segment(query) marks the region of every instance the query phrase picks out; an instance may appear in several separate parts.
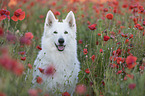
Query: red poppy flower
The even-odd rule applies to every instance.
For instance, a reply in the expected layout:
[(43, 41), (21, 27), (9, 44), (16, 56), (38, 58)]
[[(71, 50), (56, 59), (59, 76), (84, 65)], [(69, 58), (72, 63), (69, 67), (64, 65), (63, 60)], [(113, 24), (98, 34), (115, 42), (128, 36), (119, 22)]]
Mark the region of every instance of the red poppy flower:
[(104, 12), (108, 12), (108, 8), (104, 8), (103, 10)]
[(28, 67), (30, 69), (32, 69), (32, 66), (29, 62)]
[(144, 66), (140, 66), (139, 68), (140, 70), (144, 70)]
[(123, 4), (122, 7), (123, 8), (127, 8), (129, 6), (127, 4)]
[(26, 60), (26, 57), (21, 57), (21, 60), (24, 61)]
[(113, 14), (109, 13), (106, 15), (106, 18), (112, 20), (113, 18)]
[(83, 52), (85, 55), (88, 53), (87, 49), (84, 49)]
[(129, 39), (127, 39), (126, 38), (125, 43), (128, 43), (129, 41)]
[(9, 70), (13, 72), (14, 74), (19, 76), (22, 75), (24, 68), (23, 64), (22, 64), (16, 60), (11, 58), (11, 57), (8, 56), (8, 53), (2, 53), (2, 56), (0, 56), (0, 65), (6, 69), (7, 70)]
[(90, 73), (90, 70), (88, 68), (84, 71), (88, 74)]
[(113, 9), (113, 12), (116, 13), (117, 13), (117, 9)]
[(53, 74), (57, 71), (56, 70), (53, 65), (49, 65), (51, 66), (47, 67), (46, 71), (45, 69), (45, 74), (49, 76), (51, 75), (55, 75)]
[(100, 49), (100, 53), (103, 53), (103, 49)]
[(23, 20), (25, 17), (25, 12), (22, 11), (22, 9), (17, 9), (14, 13), (14, 15), (10, 18), (14, 21)]
[(25, 38), (33, 39), (33, 34), (31, 32), (27, 32), (26, 34), (25, 32)]
[(75, 92), (80, 95), (82, 95), (86, 93), (86, 86), (82, 84), (80, 84), (76, 86)]
[(143, 21), (143, 26), (145, 26), (145, 21)]
[(10, 15), (9, 17), (10, 13), (8, 10), (1, 9), (0, 12), (0, 20), (3, 20), (7, 18), (10, 19)]
[(63, 94), (62, 92), (62, 96), (71, 96), (68, 92), (64, 92)]
[(44, 74), (44, 69), (40, 68), (38, 68), (40, 72)]
[(34, 89), (29, 89), (28, 92), (29, 96), (38, 96), (38, 90)]
[(91, 25), (90, 25), (87, 27), (91, 30), (95, 30), (97, 25), (98, 24), (93, 24)]
[(25, 55), (27, 53), (24, 51), (20, 51), (22, 52), (18, 52), (18, 54)]
[(121, 64), (126, 60), (124, 58), (118, 57), (117, 60), (117, 64)]
[(84, 42), (81, 40), (79, 40), (79, 44), (82, 44)]
[(95, 55), (92, 55), (91, 60), (92, 58), (93, 63), (95, 59)]
[(36, 81), (39, 85), (40, 84), (44, 81), (43, 80), (42, 78), (38, 76), (36, 79)]
[(126, 75), (123, 80), (127, 80), (127, 79)]
[(129, 39), (133, 38), (133, 34), (130, 34)]
[(122, 72), (122, 70), (120, 70), (116, 73), (119, 74), (123, 73)]
[(37, 49), (42, 50), (42, 49), (38, 44), (36, 47)]
[(61, 12), (57, 11), (53, 13), (56, 15), (60, 15), (60, 13)]
[(104, 36), (104, 41), (107, 41), (111, 38), (109, 36)]
[(3, 30), (4, 29), (0, 28), (0, 36), (3, 36), (4, 34)]
[(133, 90), (136, 86), (136, 84), (134, 83), (130, 83), (132, 84), (129, 84), (128, 88), (129, 86), (129, 89)]
[(101, 36), (101, 33), (98, 33), (98, 36)]
[(126, 63), (129, 69), (132, 69), (134, 66), (135, 68), (137, 57), (133, 56), (129, 55), (131, 56), (127, 56), (126, 61)]

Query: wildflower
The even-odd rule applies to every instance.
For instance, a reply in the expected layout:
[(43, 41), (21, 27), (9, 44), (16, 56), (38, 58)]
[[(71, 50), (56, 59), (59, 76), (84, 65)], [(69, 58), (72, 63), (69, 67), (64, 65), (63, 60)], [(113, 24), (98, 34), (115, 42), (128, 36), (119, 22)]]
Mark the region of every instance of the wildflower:
[(100, 49), (100, 53), (103, 53), (103, 49)]
[(84, 95), (86, 92), (86, 86), (84, 84), (80, 84), (76, 86), (75, 92), (80, 95)]
[(31, 40), (28, 38), (23, 36), (23, 37), (20, 38), (20, 44), (29, 45), (31, 44)]
[(88, 53), (87, 49), (84, 49), (83, 52), (85, 55)]
[(107, 41), (111, 38), (108, 36), (104, 36), (104, 39), (102, 40)]
[(123, 8), (127, 8), (129, 6), (127, 4), (123, 4), (122, 7)]
[(133, 38), (133, 34), (130, 34), (129, 39)]
[(38, 44), (36, 47), (37, 49), (42, 50), (42, 49)]
[(56, 70), (53, 65), (51, 65), (47, 67), (47, 70), (46, 68), (44, 73), (49, 76), (51, 75), (55, 75), (53, 74), (57, 71)]
[(44, 69), (40, 68), (38, 68), (40, 72), (44, 74)]
[(113, 18), (113, 14), (109, 13), (106, 15), (106, 17), (107, 19), (112, 20)]
[(92, 55), (91, 60), (92, 58), (93, 63), (95, 59), (95, 55)]
[(26, 57), (21, 57), (21, 60), (24, 61), (26, 60)]
[(43, 80), (42, 78), (38, 76), (36, 79), (36, 81), (39, 85), (40, 84), (44, 81)]
[(26, 34), (25, 32), (25, 38), (32, 39), (33, 39), (33, 34), (31, 32), (27, 32)]
[(91, 25), (90, 25), (87, 27), (91, 30), (95, 30), (97, 25), (98, 24), (93, 24)]
[(28, 64), (28, 68), (31, 69), (32, 69), (32, 66), (29, 62)]
[(137, 57), (133, 56), (129, 55), (131, 56), (127, 56), (126, 61), (126, 63), (129, 69), (132, 69), (134, 66), (135, 68)]
[(84, 71), (88, 74), (90, 73), (90, 70), (88, 68)]
[(62, 92), (62, 96), (71, 96), (68, 92), (64, 92), (63, 94)]
[(140, 66), (139, 68), (140, 70), (144, 70), (144, 66)]
[(105, 82), (103, 80), (102, 82), (103, 86), (105, 86)]
[(22, 9), (17, 9), (14, 13), (14, 15), (10, 18), (14, 21), (23, 20), (25, 17), (25, 12), (22, 11)]
[(126, 75), (123, 80), (126, 81), (124, 80), (128, 80), (127, 79)]
[(117, 64), (121, 64), (126, 60), (124, 58), (118, 57), (117, 60)]
[(1, 9), (0, 12), (0, 20), (3, 20), (7, 18), (10, 19), (10, 15), (9, 17), (10, 13), (8, 10)]
[(113, 12), (116, 13), (117, 13), (117, 9), (113, 9)]
[(3, 30), (0, 26), (0, 36), (3, 36), (4, 34)]
[(120, 70), (116, 73), (119, 74), (123, 73), (122, 72), (122, 70)]
[(29, 96), (38, 96), (38, 90), (34, 89), (29, 89), (28, 92)]
[(136, 86), (136, 84), (134, 83), (132, 83), (128, 85), (129, 89), (133, 90)]
[(40, 15), (39, 18), (42, 19), (44, 18), (44, 15)]
[[(16, 75), (18, 76), (22, 75), (23, 71), (24, 71), (24, 67), (21, 63), (16, 60), (11, 58), (11, 56), (10, 58), (8, 54), (7, 51), (8, 50), (4, 50), (5, 51), (7, 52), (1, 52), (3, 53), (2, 54), (0, 57), (0, 65), (7, 70), (8, 70), (12, 72)], [(2, 50), (3, 51), (3, 49), (0, 50)]]
[(144, 20), (142, 25), (145, 26), (145, 22)]
[(100, 44), (98, 43), (100, 42), (96, 41), (96, 45)]
[(103, 10), (104, 12), (108, 12), (108, 8), (104, 8)]
[(82, 44), (84, 42), (81, 40), (79, 40), (79, 44)]
[(18, 54), (25, 55), (27, 53), (24, 51), (20, 51), (22, 52), (18, 52)]
[(98, 33), (98, 36), (101, 36), (101, 33)]
[(128, 43), (129, 41), (129, 39), (127, 39), (126, 38), (125, 43)]
[(54, 15), (60, 15), (60, 13), (61, 12), (58, 11), (54, 12)]

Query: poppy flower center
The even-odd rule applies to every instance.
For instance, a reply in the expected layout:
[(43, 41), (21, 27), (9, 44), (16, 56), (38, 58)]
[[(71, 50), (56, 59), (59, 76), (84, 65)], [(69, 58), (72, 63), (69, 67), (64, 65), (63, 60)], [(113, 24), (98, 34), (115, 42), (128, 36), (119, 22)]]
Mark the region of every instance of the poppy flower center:
[(20, 16), (20, 13), (15, 12), (15, 16), (18, 17)]

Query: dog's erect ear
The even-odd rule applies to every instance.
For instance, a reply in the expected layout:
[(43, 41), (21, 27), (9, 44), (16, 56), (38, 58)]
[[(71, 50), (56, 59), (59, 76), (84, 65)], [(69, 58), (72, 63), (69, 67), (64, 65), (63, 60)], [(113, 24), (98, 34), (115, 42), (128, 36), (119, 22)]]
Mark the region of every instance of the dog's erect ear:
[(70, 11), (66, 17), (65, 20), (66, 23), (67, 21), (70, 27), (75, 27), (76, 25), (75, 17), (72, 11)]
[(51, 27), (54, 22), (57, 21), (54, 15), (51, 10), (49, 10), (46, 17), (45, 21), (45, 25)]

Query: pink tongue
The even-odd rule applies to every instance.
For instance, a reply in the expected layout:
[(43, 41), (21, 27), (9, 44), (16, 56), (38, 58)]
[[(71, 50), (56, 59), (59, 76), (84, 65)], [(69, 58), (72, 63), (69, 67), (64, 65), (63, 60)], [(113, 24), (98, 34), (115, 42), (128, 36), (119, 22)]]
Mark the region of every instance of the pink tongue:
[(60, 50), (63, 50), (64, 48), (64, 46), (58, 46), (59, 51)]

